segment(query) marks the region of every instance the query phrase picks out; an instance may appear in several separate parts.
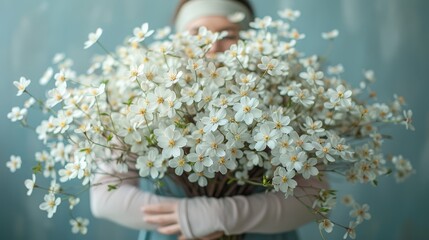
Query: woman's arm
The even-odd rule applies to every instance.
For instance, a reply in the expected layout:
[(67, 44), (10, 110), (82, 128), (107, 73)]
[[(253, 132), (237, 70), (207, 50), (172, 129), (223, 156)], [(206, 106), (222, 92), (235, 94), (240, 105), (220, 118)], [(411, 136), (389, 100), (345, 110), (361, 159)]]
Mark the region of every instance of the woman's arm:
[[(181, 231), (186, 238), (195, 238), (208, 235), (214, 232), (223, 232), (228, 235), (239, 234), (248, 232), (261, 233), (275, 233), (293, 230), (307, 223), (320, 217), (312, 213), (306, 206), (311, 206), (319, 193), (319, 189), (326, 189), (328, 186), (326, 181), (320, 181), (314, 177), (308, 180), (301, 179), (297, 180), (300, 187), (295, 190), (295, 195), (285, 199), (284, 194), (280, 192), (272, 192), (255, 194), (248, 196), (242, 196), (228, 197), (219, 199), (204, 197), (189, 198), (179, 202), (179, 212)], [(173, 207), (168, 203), (145, 206), (145, 212), (147, 217), (152, 223), (163, 224), (168, 220), (160, 218), (162, 212), (157, 209), (167, 209)]]
[[(99, 168), (103, 173), (94, 174), (94, 178), (92, 182), (92, 186), (90, 190), (90, 204), (92, 213), (95, 217), (107, 219), (121, 225), (135, 229), (154, 229), (157, 227), (144, 221), (143, 220), (143, 215), (140, 209), (146, 205), (164, 203), (176, 203), (180, 200), (170, 197), (163, 197), (147, 192), (141, 191), (139, 187), (139, 177), (136, 171), (130, 170), (125, 173), (120, 173), (114, 170), (114, 166), (112, 165), (105, 164)], [(108, 185), (114, 185), (119, 184), (116, 189), (108, 191)]]

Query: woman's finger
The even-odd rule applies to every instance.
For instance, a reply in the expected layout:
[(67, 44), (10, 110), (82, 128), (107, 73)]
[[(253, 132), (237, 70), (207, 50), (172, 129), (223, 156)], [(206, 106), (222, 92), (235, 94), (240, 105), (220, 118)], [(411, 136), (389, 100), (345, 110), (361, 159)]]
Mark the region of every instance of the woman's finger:
[(144, 213), (168, 213), (176, 211), (177, 205), (177, 203), (161, 203), (159, 204), (152, 204), (143, 206), (141, 209)]
[(159, 233), (169, 235), (177, 234), (181, 234), (180, 227), (181, 226), (177, 223), (178, 224), (174, 224), (166, 226), (159, 227), (157, 230)]
[(210, 240), (217, 239), (223, 236), (224, 234), (223, 232), (219, 231), (217, 232), (215, 232), (211, 234), (205, 236), (200, 239), (202, 240)]
[(171, 214), (145, 214), (143, 218), (144, 221), (151, 224), (155, 224), (163, 226), (167, 225), (176, 224), (178, 220), (177, 219), (176, 215), (173, 213), (169, 213)]

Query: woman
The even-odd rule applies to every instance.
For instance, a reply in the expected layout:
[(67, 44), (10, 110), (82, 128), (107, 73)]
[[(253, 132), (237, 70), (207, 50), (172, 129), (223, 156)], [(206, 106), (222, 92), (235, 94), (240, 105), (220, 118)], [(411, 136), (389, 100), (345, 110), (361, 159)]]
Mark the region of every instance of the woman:
[[(241, 196), (227, 197), (218, 199), (206, 197), (185, 198), (183, 191), (169, 179), (166, 183), (169, 193), (157, 191), (151, 183), (143, 182), (139, 184), (137, 171), (130, 170), (126, 173), (119, 173), (112, 168), (115, 166), (102, 166), (105, 170), (123, 178), (117, 190), (107, 191), (105, 185), (91, 188), (91, 209), (96, 217), (105, 218), (128, 227), (141, 230), (139, 239), (192, 239), (196, 238), (207, 239), (215, 239), (225, 234), (228, 235), (245, 234), (245, 239), (297, 239), (295, 229), (304, 224), (317, 218), (299, 201), (294, 196), (284, 200), (284, 193), (258, 193), (247, 196)], [(193, 0), (180, 2), (175, 17), (177, 31), (197, 32), (201, 25), (214, 32), (227, 31), (227, 36), (223, 39), (214, 43), (210, 51), (211, 54), (227, 50), (230, 46), (238, 41), (239, 31), (246, 29), (249, 23), (253, 18), (253, 11), (249, 3), (245, 0)], [(118, 178), (100, 174), (95, 176), (94, 183), (117, 182)], [(298, 181), (300, 185), (310, 185), (326, 189), (326, 184), (314, 179)], [(240, 22), (232, 22), (229, 17), (239, 11), (244, 14)], [(303, 193), (298, 190), (295, 195), (317, 195), (317, 191)], [(300, 199), (311, 205), (313, 198)]]

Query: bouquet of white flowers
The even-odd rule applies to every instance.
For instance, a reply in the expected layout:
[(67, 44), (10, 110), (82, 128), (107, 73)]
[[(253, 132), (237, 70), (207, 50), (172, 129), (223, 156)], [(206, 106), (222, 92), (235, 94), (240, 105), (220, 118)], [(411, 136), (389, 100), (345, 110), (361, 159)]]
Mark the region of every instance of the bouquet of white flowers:
[[(53, 88), (47, 91), (47, 100), (34, 97), (27, 88), (31, 81), (23, 77), (15, 85), (19, 90), (18, 95), (25, 93), (31, 96), (22, 108), (14, 107), (7, 117), (28, 127), (27, 110), (37, 104), (47, 116), (34, 130), (48, 149), (37, 152), (33, 177), (24, 182), (30, 196), (34, 187), (47, 190), (41, 209), (48, 212), (48, 217), (52, 217), (61, 201), (60, 196), (68, 198), (71, 208), (79, 202), (78, 194), (67, 191), (60, 183), (78, 180), (87, 190), (91, 185), (92, 173), (102, 174), (101, 164), (114, 165), (123, 172), (131, 166), (136, 167), (141, 177), (162, 181), (167, 175), (181, 184), (189, 196), (202, 195), (218, 197), (252, 193), (252, 186), (263, 187), (270, 191), (282, 191), (287, 198), (300, 186), (295, 179), (321, 178), (328, 173), (338, 174), (351, 183), (377, 183), (377, 178), (393, 171), (397, 180), (402, 180), (413, 172), (410, 163), (401, 156), (387, 157), (380, 147), (387, 136), (378, 129), (385, 124), (402, 124), (411, 129), (411, 110), (403, 110), (404, 99), (396, 96), (390, 104), (374, 102), (367, 86), (375, 80), (373, 71), (366, 71), (361, 85), (354, 89), (340, 77), (344, 69), (341, 65), (329, 66), (317, 55), (305, 56), (295, 47), (304, 36), (289, 24), (300, 14), (287, 8), (279, 13), (281, 20), (274, 21), (271, 17), (257, 18), (251, 23), (251, 29), (241, 33), (241, 40), (227, 51), (213, 55), (208, 54), (211, 44), (224, 38), (225, 33), (213, 33), (202, 27), (195, 36), (188, 33), (169, 34), (169, 28), (159, 29), (154, 36), (157, 41), (151, 44), (143, 44), (145, 39), (154, 35), (147, 23), (135, 29), (133, 37), (113, 53), (107, 51), (100, 42), (101, 29), (89, 35), (85, 48), (97, 43), (107, 54), (95, 57), (92, 65), (86, 74), (78, 75), (71, 69), (71, 61), (58, 54), (54, 60), (58, 67), (56, 75), (50, 67), (39, 83), (46, 85), (53, 76), (55, 83)], [(351, 214), (353, 218), (347, 227), (330, 220), (328, 214), (334, 207), (336, 195), (334, 190), (321, 189), (309, 211), (321, 216), (319, 227), (329, 233), (335, 224), (345, 228), (347, 237), (355, 238), (355, 227), (363, 221), (369, 219), (368, 205), (355, 203), (349, 195), (343, 200), (352, 207)], [(86, 233), (88, 220), (74, 216), (71, 222), (73, 232)], [(53, 181), (49, 188), (36, 183), (36, 176), (49, 178)], [(322, 34), (323, 39), (332, 40), (339, 34), (337, 30)], [(14, 157), (7, 165), (13, 170), (19, 166), (19, 157)], [(117, 184), (106, 184), (106, 189), (114, 190)]]

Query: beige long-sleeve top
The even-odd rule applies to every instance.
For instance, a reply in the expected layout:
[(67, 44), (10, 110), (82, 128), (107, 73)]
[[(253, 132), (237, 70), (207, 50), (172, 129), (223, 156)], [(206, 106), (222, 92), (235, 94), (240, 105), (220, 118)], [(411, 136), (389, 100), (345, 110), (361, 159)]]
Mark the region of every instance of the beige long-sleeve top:
[[(166, 202), (178, 202), (179, 223), (184, 236), (191, 239), (201, 237), (217, 231), (223, 231), (226, 235), (246, 233), (275, 233), (293, 230), (317, 218), (310, 210), (294, 197), (285, 198), (283, 193), (277, 192), (260, 193), (247, 196), (241, 196), (227, 197), (218, 199), (206, 197), (182, 198), (167, 197), (159, 196), (149, 192), (142, 191), (139, 187), (138, 173), (132, 170), (125, 173), (114, 172), (110, 167), (104, 165), (104, 170), (115, 175), (101, 174), (95, 174), (93, 184), (101, 183), (100, 185), (91, 187), (90, 194), (91, 209), (94, 216), (107, 219), (127, 227), (135, 229), (155, 229), (156, 227), (143, 221), (143, 214), (140, 208), (145, 205)], [(315, 197), (310, 197), (318, 193), (313, 187), (303, 194), (303, 190), (296, 189), (295, 196), (304, 195), (310, 196), (306, 198), (300, 198), (310, 206)], [(313, 186), (317, 188), (326, 188), (327, 184), (316, 179), (298, 181), (299, 185)], [(105, 183), (119, 182), (117, 176), (125, 179), (116, 190), (108, 191)]]

